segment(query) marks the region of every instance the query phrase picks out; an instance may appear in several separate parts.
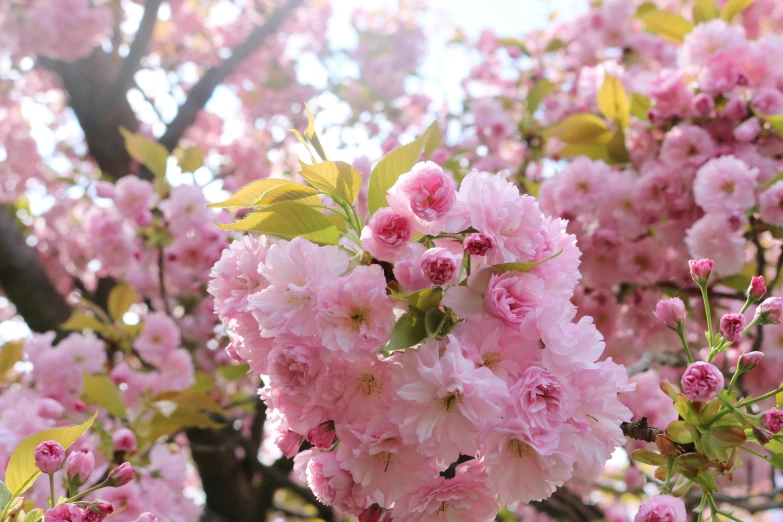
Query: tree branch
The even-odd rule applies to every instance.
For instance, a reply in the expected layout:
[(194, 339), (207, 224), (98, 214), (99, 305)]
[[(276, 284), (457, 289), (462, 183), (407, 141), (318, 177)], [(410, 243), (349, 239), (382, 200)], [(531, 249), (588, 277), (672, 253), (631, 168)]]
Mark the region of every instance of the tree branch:
[(9, 300), (14, 304), (19, 314), (23, 317), (30, 329), (36, 332), (45, 332), (51, 330), (58, 330), (60, 325), (70, 317), (70, 307), (63, 296), (57, 290), (41, 265), (36, 250), (26, 243), (26, 239), (13, 214), (6, 207), (0, 207), (0, 284)]
[(207, 102), (215, 89), (219, 85), (249, 56), (270, 36), (276, 32), (279, 27), (288, 17), (295, 8), (302, 4), (304, 0), (289, 0), (288, 3), (276, 9), (262, 25), (253, 30), (245, 41), (233, 49), (231, 56), (216, 67), (210, 68), (193, 87), (175, 117), (168, 125), (166, 131), (158, 141), (170, 151), (174, 150), (187, 129), (195, 120), (197, 115)]
[(554, 517), (554, 518), (566, 520), (570, 522), (587, 522), (596, 521), (604, 519), (604, 515), (597, 506), (584, 503), (581, 498), (566, 488), (561, 486), (550, 498), (543, 501), (537, 502), (531, 502), (531, 506), (535, 508), (536, 510)]
[(674, 367), (682, 367), (687, 365), (687, 360), (682, 352), (664, 352), (660, 353), (644, 352), (640, 360), (632, 365), (627, 367), (627, 373), (629, 377), (647, 371), (654, 362), (662, 365)]
[(162, 0), (147, 0), (143, 16), (133, 42), (112, 85), (106, 90), (99, 101), (100, 110), (104, 109), (115, 101), (117, 97), (127, 92), (138, 69), (142, 58), (145, 54), (154, 31), (158, 13)]
[(626, 437), (641, 441), (653, 443), (655, 442), (657, 436), (664, 433), (664, 431), (649, 425), (645, 416), (640, 419), (633, 422), (622, 422), (621, 427), (623, 432)]

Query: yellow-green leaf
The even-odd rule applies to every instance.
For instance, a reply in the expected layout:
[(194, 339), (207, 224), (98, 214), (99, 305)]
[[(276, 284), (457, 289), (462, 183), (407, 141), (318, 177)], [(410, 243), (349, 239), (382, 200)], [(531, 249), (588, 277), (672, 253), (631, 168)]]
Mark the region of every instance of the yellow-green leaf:
[(630, 98), (630, 113), (642, 120), (648, 120), (649, 116), (649, 112), (652, 106), (652, 103), (648, 97), (639, 93), (631, 93)]
[(65, 323), (61, 324), (61, 329), (69, 331), (81, 331), (85, 329), (89, 329), (98, 332), (102, 331), (105, 325), (100, 320), (93, 316), (87, 315), (81, 312), (74, 312)]
[(260, 199), (270, 190), (277, 187), (293, 183), (292, 181), (281, 179), (261, 179), (252, 182), (244, 186), (228, 199), (221, 202), (212, 203), (206, 206), (216, 208), (238, 208), (243, 206), (252, 205)]
[(178, 164), (182, 172), (194, 172), (204, 165), (204, 159), (203, 154), (200, 148), (195, 146), (191, 146), (183, 149), (179, 148), (175, 150), (174, 155), (178, 159)]
[(410, 143), (396, 148), (384, 156), (373, 169), (370, 178), (368, 192), (368, 207), (371, 214), (380, 208), (387, 206), (386, 193), (396, 182), (399, 177), (408, 172), (419, 160), (423, 151), (426, 146), (437, 123), (433, 123), (423, 134)]
[(195, 371), (195, 382), (190, 389), (196, 391), (206, 392), (211, 390), (215, 387), (216, 381), (214, 375), (210, 373), (201, 371)]
[(323, 161), (328, 161), (328, 158), (325, 152), (318, 136), (315, 130), (315, 123), (313, 115), (307, 103), (305, 104), (308, 120), (308, 125), (305, 131), (305, 136), (319, 155)]
[(618, 128), (615, 132), (611, 140), (607, 146), (607, 150), (612, 164), (623, 164), (628, 163), (630, 159), (625, 143), (625, 138), (623, 128)]
[(647, 31), (677, 43), (682, 43), (686, 35), (692, 31), (693, 26), (688, 20), (677, 14), (656, 9), (647, 11), (636, 15), (644, 24)]
[(570, 157), (585, 156), (594, 160), (600, 160), (610, 164), (612, 160), (606, 145), (590, 145), (570, 144), (560, 148), (557, 152), (558, 155), (564, 157)]
[(440, 127), (435, 121), (430, 127), (431, 131), (429, 138), (425, 144), (424, 153), (427, 158), (430, 158), (434, 152), (436, 150), (441, 146), (443, 137)]
[(599, 144), (606, 145), (611, 139), (612, 133), (604, 120), (597, 116), (587, 113), (578, 113), (570, 116), (553, 126), (543, 131), (542, 135), (547, 138), (555, 137), (564, 142), (570, 144), (593, 145)]
[(767, 122), (777, 131), (779, 135), (783, 136), (783, 115), (763, 115), (759, 114), (759, 116)]
[(223, 426), (209, 417), (196, 408), (188, 406), (180, 405), (169, 415), (165, 415), (162, 413), (158, 413), (150, 420), (150, 430), (145, 438), (151, 441), (155, 440), (162, 436), (168, 436), (187, 428), (198, 428), (213, 429)]
[(382, 348), (381, 353), (388, 355), (394, 351), (406, 349), (419, 343), (427, 337), (425, 318), (425, 314), (417, 308), (410, 308), (407, 312), (403, 314), (393, 327), (389, 342)]
[(754, 0), (728, 0), (721, 10), (720, 15), (722, 19), (728, 22), (741, 13), (756, 1)]
[(35, 465), (34, 456), (35, 448), (42, 442), (51, 440), (57, 442), (67, 449), (86, 432), (97, 416), (97, 411), (89, 420), (79, 426), (66, 426), (45, 430), (32, 435), (23, 440), (14, 451), (10, 458), (6, 471), (6, 485), (14, 496), (19, 496), (30, 487), (41, 472)]
[(566, 47), (566, 43), (562, 40), (556, 39), (549, 42), (546, 46), (545, 51), (548, 52), (555, 52), (562, 49)]
[(138, 296), (135, 290), (125, 283), (120, 283), (113, 288), (109, 294), (108, 301), (108, 309), (110, 317), (117, 321), (121, 320), (123, 316), (137, 300)]
[(219, 370), (221, 376), (225, 379), (229, 381), (233, 381), (241, 379), (247, 377), (250, 369), (248, 364), (240, 364), (236, 365), (223, 366)]
[[(779, 407), (783, 407), (783, 390), (775, 395), (776, 402), (776, 406)], [(783, 388), (783, 382), (782, 382), (780, 387)]]
[(182, 391), (170, 391), (159, 394), (155, 399), (157, 401), (169, 401), (178, 405), (191, 407), (220, 414), (225, 414), (226, 412), (212, 397), (201, 391), (190, 389)]
[(0, 377), (1, 377), (8, 373), (19, 360), (22, 359), (24, 341), (18, 340), (5, 343), (0, 350)]
[(554, 90), (555, 84), (549, 80), (541, 79), (534, 84), (529, 91), (526, 100), (527, 111), (531, 115), (533, 115), (539, 106), (542, 100)]
[(251, 230), (266, 234), (278, 236), (287, 239), (291, 239), (300, 236), (316, 243), (334, 245), (338, 243), (340, 235), (332, 221), (313, 208), (296, 202), (283, 202), (267, 206), (256, 212), (250, 214), (240, 221), (232, 224), (218, 224), (219, 227), (228, 230)]
[(498, 45), (502, 47), (515, 47), (519, 49), (522, 53), (529, 56), (530, 53), (523, 41), (517, 38), (509, 37), (502, 37), (497, 39)]
[(313, 188), (293, 182), (289, 183), (275, 187), (267, 191), (256, 203), (258, 206), (269, 205), (285, 201), (296, 201), (301, 204), (310, 205), (321, 205), (322, 201), (318, 196), (318, 191)]
[(696, 0), (692, 12), (692, 17), (695, 23), (701, 23), (709, 21), (720, 16), (720, 11), (715, 1), (716, 0)]
[(624, 127), (629, 125), (630, 121), (630, 105), (629, 100), (621, 81), (616, 77), (606, 73), (603, 84), (597, 95), (597, 103), (600, 110), (606, 117)]
[(360, 172), (347, 163), (340, 161), (327, 161), (310, 165), (300, 162), (301, 169), (300, 174), (316, 189), (332, 197), (341, 199), (352, 204), (357, 198), (362, 186), (362, 177)]
[(126, 149), (132, 158), (142, 164), (158, 177), (164, 177), (166, 173), (167, 161), (169, 155), (168, 151), (164, 146), (141, 135), (133, 133), (121, 126), (119, 130), (124, 139)]
[(92, 375), (85, 373), (84, 380), (83, 393), (81, 399), (86, 403), (95, 405), (104, 408), (114, 417), (120, 419), (124, 418), (126, 414), (126, 408), (121, 394), (117, 386), (109, 376), (104, 374)]

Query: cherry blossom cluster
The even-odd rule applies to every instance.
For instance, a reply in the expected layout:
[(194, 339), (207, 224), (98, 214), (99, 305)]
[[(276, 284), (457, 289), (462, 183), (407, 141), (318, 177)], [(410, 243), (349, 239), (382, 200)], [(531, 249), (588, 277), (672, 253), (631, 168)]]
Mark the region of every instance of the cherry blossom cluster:
[(367, 219), (359, 238), (346, 235), (338, 246), (321, 246), (300, 237), (288, 241), (247, 235), (233, 242), (213, 268), (209, 290), (215, 298), (215, 308), (233, 341), (227, 350), (264, 379), (262, 392), (278, 449), (295, 460), (295, 469), (323, 502), (350, 514), (380, 517), (385, 511), (395, 520), (427, 520), (443, 511), (449, 519), (493, 520), (500, 505), (545, 499), (574, 475), (597, 475), (615, 447), (624, 441), (619, 423), (631, 414), (616, 398), (627, 386), (625, 369), (609, 360), (598, 362), (605, 344), (589, 317), (574, 322), (576, 310), (569, 300), (578, 278), (579, 252), (563, 221), (544, 216), (535, 201), (502, 176), (471, 172), (459, 186), (434, 162), (421, 162), (400, 177), (386, 195), (386, 204)]

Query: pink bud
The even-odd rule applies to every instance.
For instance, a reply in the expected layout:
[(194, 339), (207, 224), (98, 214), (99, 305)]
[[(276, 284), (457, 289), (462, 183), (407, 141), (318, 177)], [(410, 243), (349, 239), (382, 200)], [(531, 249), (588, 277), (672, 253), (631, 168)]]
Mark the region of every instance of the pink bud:
[(656, 317), (668, 327), (675, 330), (679, 328), (680, 324), (684, 322), (687, 316), (686, 310), (683, 301), (676, 297), (668, 299), (662, 299), (658, 301), (654, 314)]
[(698, 283), (704, 283), (708, 280), (714, 265), (713, 261), (709, 259), (702, 259), (700, 260), (690, 260), (689, 262), (690, 272), (693, 279)]
[(105, 502), (97, 502), (85, 508), (83, 518), (83, 522), (101, 522), (115, 511), (111, 503)]
[(113, 444), (116, 451), (126, 452), (135, 451), (136, 447), (136, 438), (133, 432), (130, 429), (124, 428), (115, 432), (112, 437)]
[(316, 448), (327, 449), (331, 447), (335, 440), (336, 436), (334, 422), (330, 421), (327, 421), (309, 430), (306, 435), (306, 439)]
[(390, 512), (384, 512), (384, 509), (377, 504), (373, 504), (362, 512), (358, 517), (358, 522), (386, 522), (390, 521)]
[(383, 249), (398, 249), (403, 247), (413, 236), (413, 226), (411, 221), (408, 217), (398, 214), (389, 208), (383, 208), (376, 211), (368, 222), (368, 226), (374, 240), (378, 242)]
[(57, 471), (63, 463), (65, 459), (65, 451), (61, 444), (55, 441), (44, 441), (37, 446), (34, 452), (34, 460), (37, 467), (45, 474), (51, 474)]
[(283, 454), (285, 456), (292, 459), (299, 451), (302, 441), (302, 436), (290, 430), (289, 430), (284, 433), (277, 436), (275, 440), (275, 443)]
[(738, 313), (731, 314), (725, 314), (720, 321), (720, 327), (721, 333), (725, 339), (731, 342), (737, 342), (741, 339), (746, 323), (744, 316)]
[(736, 140), (742, 143), (750, 143), (758, 136), (761, 131), (762, 125), (760, 119), (755, 117), (747, 120), (738, 126), (733, 132), (733, 134)]
[(738, 368), (743, 372), (747, 372), (751, 371), (759, 366), (764, 357), (764, 353), (757, 351), (751, 351), (741, 355), (738, 362)]
[(39, 402), (37, 406), (36, 412), (38, 416), (49, 419), (56, 419), (61, 418), (65, 410), (61, 403), (56, 400), (49, 398), (42, 398)]
[(424, 274), (434, 285), (441, 285), (446, 283), (451, 280), (455, 273), (457, 268), (457, 263), (455, 258), (451, 252), (444, 248), (437, 247), (427, 250), (421, 257), (421, 267)]
[(86, 405), (83, 401), (79, 400), (74, 400), (72, 404), (72, 407), (75, 412), (78, 413), (84, 412), (86, 409)]
[(714, 398), (724, 387), (724, 377), (720, 370), (715, 366), (706, 362), (699, 361), (692, 364), (687, 368), (683, 375), (681, 383), (683, 391), (687, 397), (694, 401), (706, 402)]
[(444, 216), (452, 207), (456, 201), (456, 187), (453, 179), (444, 172), (440, 166), (433, 162), (428, 161), (417, 163), (411, 171), (400, 178), (401, 190), (409, 198), (411, 211), (418, 217), (425, 221), (432, 222)]
[(492, 247), (492, 243), (491, 239), (479, 233), (467, 235), (464, 241), (463, 245), (466, 252), (471, 255), (482, 256), (486, 254)]
[(714, 98), (710, 95), (705, 93), (701, 93), (693, 98), (692, 103), (692, 108), (694, 113), (698, 116), (708, 116), (712, 112), (715, 107)]
[(107, 479), (109, 483), (112, 487), (119, 487), (129, 483), (130, 482), (135, 479), (136, 473), (135, 468), (130, 463), (126, 462), (121, 464), (110, 472)]
[(145, 512), (140, 515), (134, 522), (159, 522), (159, 521), (158, 517), (153, 514), (149, 512)]
[(756, 315), (759, 319), (760, 324), (780, 324), (783, 316), (783, 298), (777, 297), (770, 297), (763, 301), (758, 307), (756, 311)]
[(747, 103), (741, 99), (737, 98), (734, 98), (727, 103), (724, 108), (723, 111), (724, 116), (730, 120), (739, 121), (745, 118), (748, 114)]
[(74, 504), (65, 503), (57, 506), (47, 511), (44, 517), (44, 522), (84, 522), (84, 515), (82, 509)]
[(755, 426), (752, 426), (752, 431), (754, 436), (759, 443), (759, 444), (764, 445), (768, 443), (773, 440), (772, 434), (768, 431), (764, 429), (761, 429)]
[(759, 299), (767, 292), (767, 288), (763, 276), (756, 276), (752, 278), (748, 291), (748, 296), (752, 298)]
[(89, 451), (75, 451), (69, 455), (66, 461), (66, 472), (69, 481), (80, 485), (85, 483), (93, 472), (95, 465), (94, 455)]
[(767, 410), (762, 417), (761, 420), (762, 425), (774, 434), (780, 433), (783, 428), (783, 409), (774, 409)]

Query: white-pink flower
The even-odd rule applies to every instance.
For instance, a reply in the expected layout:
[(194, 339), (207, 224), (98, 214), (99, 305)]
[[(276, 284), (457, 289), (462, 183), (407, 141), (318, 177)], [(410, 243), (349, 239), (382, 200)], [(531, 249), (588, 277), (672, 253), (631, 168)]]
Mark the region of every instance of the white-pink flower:
[(733, 156), (725, 156), (708, 161), (698, 170), (693, 187), (696, 202), (707, 212), (720, 213), (729, 213), (735, 211), (744, 211), (752, 207), (755, 203), (755, 196), (754, 192), (758, 173), (757, 169), (748, 167), (747, 164)]
[(162, 313), (149, 314), (144, 319), (141, 334), (137, 337), (134, 343), (134, 347), (145, 361), (154, 365), (159, 365), (161, 361), (176, 350), (180, 345), (180, 331), (174, 320)]

